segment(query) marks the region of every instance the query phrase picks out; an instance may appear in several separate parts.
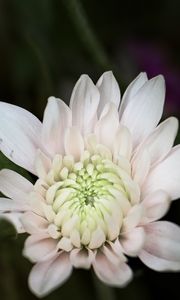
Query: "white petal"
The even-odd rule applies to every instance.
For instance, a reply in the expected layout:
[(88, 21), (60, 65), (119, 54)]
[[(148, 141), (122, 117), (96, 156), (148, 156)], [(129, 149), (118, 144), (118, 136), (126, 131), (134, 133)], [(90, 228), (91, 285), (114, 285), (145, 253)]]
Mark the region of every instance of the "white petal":
[(0, 212), (5, 212), (9, 211), (8, 212), (12, 211), (16, 212), (21, 211), (19, 212), (25, 211), (29, 209), (28, 205), (27, 205), (20, 203), (14, 201), (14, 200), (6, 198), (0, 198)]
[(170, 117), (159, 125), (149, 136), (144, 142), (141, 146), (138, 152), (140, 157), (142, 152), (145, 147), (148, 151), (150, 157), (151, 165), (152, 165), (158, 162), (164, 158), (168, 153), (171, 149), (173, 145), (177, 133), (178, 127), (178, 121), (175, 117)]
[(127, 88), (122, 98), (122, 100), (120, 108), (120, 117), (121, 117), (124, 111), (133, 98), (141, 87), (148, 81), (147, 74), (145, 72), (141, 72), (130, 84)]
[(80, 160), (80, 158), (84, 150), (84, 142), (82, 137), (79, 131), (76, 127), (72, 127), (68, 129), (67, 129), (65, 134), (65, 138), (64, 142), (65, 152), (67, 155), (72, 155), (76, 161)]
[(165, 191), (159, 190), (150, 194), (141, 202), (144, 208), (144, 216), (142, 220), (141, 219), (141, 224), (145, 224), (159, 219), (163, 217), (167, 212), (169, 208), (170, 204), (170, 200), (169, 196)]
[(54, 97), (50, 97), (48, 100), (48, 103), (44, 112), (43, 124), (42, 133), (42, 141), (44, 145), (45, 145), (48, 152), (49, 153), (53, 156), (60, 153), (64, 153), (64, 147), (63, 143), (64, 137), (64, 133), (65, 129), (71, 126), (72, 122), (71, 110), (69, 108), (63, 101), (59, 99)]
[(38, 149), (35, 161), (35, 165), (37, 176), (40, 178), (45, 179), (51, 167), (51, 161), (49, 157), (45, 155), (42, 151)]
[(35, 174), (34, 165), (34, 161), (37, 148), (41, 148), (40, 141), (40, 136), (42, 128), (42, 124), (36, 117), (26, 110), (16, 106), (6, 103), (0, 102), (0, 150), (11, 160), (15, 163), (29, 171)]
[(119, 86), (112, 72), (113, 71), (109, 71), (104, 73), (103, 74), (99, 79), (96, 85), (98, 87), (100, 94), (100, 101), (98, 109), (98, 115), (99, 117), (105, 105), (110, 102), (114, 103), (117, 109), (119, 108), (120, 100), (120, 91)]
[(146, 265), (155, 270), (161, 271), (180, 270), (180, 227), (174, 224), (169, 222), (162, 221), (160, 222), (156, 222), (148, 224), (144, 227), (147, 235), (146, 242), (144, 247), (144, 251), (140, 254), (140, 258)]
[(69, 260), (69, 256), (65, 253), (63, 251), (63, 253), (56, 255), (55, 258), (49, 260), (45, 262), (40, 262), (35, 265), (32, 269), (29, 278), (29, 286), (32, 291), (35, 295), (39, 297), (43, 297), (45, 296), (61, 285), (62, 285), (65, 280), (70, 276), (72, 270), (72, 266)]
[(108, 103), (104, 108), (100, 117), (100, 118), (95, 127), (95, 133), (98, 138), (99, 143), (100, 143), (110, 148), (111, 150), (113, 144), (117, 129), (118, 129), (119, 123), (119, 118), (117, 109), (113, 103)]
[(154, 167), (148, 175), (148, 176), (142, 187), (143, 197), (144, 197), (148, 194), (157, 190), (163, 190), (167, 192), (172, 200), (180, 198), (180, 183), (179, 185), (180, 179), (180, 146), (176, 146), (171, 150), (166, 158)]
[(129, 232), (121, 236), (120, 242), (123, 248), (125, 253), (130, 256), (137, 256), (140, 252), (145, 242), (145, 233), (143, 228), (141, 227), (136, 227)]
[(88, 246), (91, 249), (95, 249), (99, 247), (105, 242), (106, 238), (103, 230), (99, 227), (94, 231), (92, 233), (90, 242)]
[(118, 265), (113, 264), (102, 254), (98, 254), (93, 265), (94, 270), (99, 279), (108, 285), (116, 287), (123, 287), (127, 285), (132, 278), (132, 272), (128, 265), (123, 262), (118, 264)]
[(25, 242), (23, 253), (24, 256), (28, 258), (33, 262), (44, 260), (51, 254), (55, 255), (57, 251), (56, 248), (57, 243), (54, 239), (50, 238), (48, 234), (35, 234), (28, 237)]
[(31, 234), (43, 233), (47, 232), (47, 227), (48, 229), (49, 222), (47, 222), (47, 220), (40, 216), (32, 212), (26, 212), (28, 213), (24, 213), (21, 218), (21, 221), (26, 231), (27, 232)]
[(90, 250), (82, 249), (73, 249), (70, 254), (70, 259), (73, 266), (77, 268), (89, 269), (90, 268), (95, 256), (94, 252)]
[(124, 219), (123, 222), (122, 231), (123, 233), (126, 232), (130, 231), (139, 224), (143, 216), (144, 210), (143, 212), (143, 208), (141, 204), (137, 205), (134, 205), (129, 211), (127, 215)]
[(141, 186), (146, 178), (147, 175), (149, 171), (150, 167), (150, 158), (148, 150), (145, 148), (143, 148), (143, 150), (139, 152), (137, 152), (132, 161), (132, 176), (135, 182), (136, 182)]
[(162, 115), (163, 108), (165, 96), (165, 87), (164, 80), (162, 76), (157, 76), (144, 84), (139, 90), (125, 109), (121, 119), (120, 123), (128, 128), (132, 135), (134, 148), (155, 128), (159, 121)]
[(129, 131), (126, 127), (122, 126), (121, 125), (117, 131), (114, 141), (113, 148), (113, 157), (115, 161), (118, 159), (118, 156), (122, 156), (128, 159), (129, 160), (131, 156), (132, 148), (132, 139), (131, 135)]
[(74, 87), (70, 101), (70, 106), (72, 110), (72, 121), (74, 126), (77, 126), (82, 133), (85, 134), (89, 133), (93, 131), (94, 123), (96, 121), (97, 117), (97, 109), (99, 102), (100, 95), (98, 90), (90, 78), (86, 75), (82, 75)]
[(11, 213), (4, 213), (0, 214), (0, 218), (8, 220), (15, 228), (18, 233), (23, 233), (25, 232), (24, 227), (22, 224), (21, 219), (21, 218), (23, 214), (24, 213), (16, 212), (11, 212), (13, 213), (9, 212)]
[(32, 191), (33, 187), (32, 183), (19, 174), (11, 170), (7, 169), (2, 169), (0, 172), (0, 191), (8, 197), (13, 199), (17, 202), (22, 202), (20, 203), (24, 204), (27, 202), (27, 198), (28, 194)]

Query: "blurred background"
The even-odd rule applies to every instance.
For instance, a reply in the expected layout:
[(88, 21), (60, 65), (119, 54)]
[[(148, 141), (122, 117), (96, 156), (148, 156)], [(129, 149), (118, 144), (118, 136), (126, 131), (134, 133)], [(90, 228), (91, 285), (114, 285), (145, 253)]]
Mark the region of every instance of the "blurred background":
[[(59, 97), (68, 103), (72, 89), (76, 81), (82, 73), (87, 73), (95, 82), (105, 70), (112, 70), (116, 76), (123, 92), (128, 84), (137, 76), (140, 71), (146, 71), (149, 78), (162, 73), (166, 79), (167, 93), (164, 117), (172, 115), (180, 117), (180, 0), (125, 1), (70, 0), (0, 0), (0, 99), (26, 108), (42, 119), (43, 113), (47, 99), (51, 95)], [(135, 271), (135, 280), (126, 288), (109, 290), (95, 279), (90, 271), (76, 270), (70, 280), (46, 298), (47, 300), (66, 299), (99, 299), (110, 300), (123, 299), (154, 300), (164, 299), (165, 296), (174, 299), (179, 299), (179, 292), (180, 274), (156, 273), (143, 266), (139, 260), (133, 259), (130, 263)], [(38, 299), (28, 290), (27, 280), (31, 265), (21, 254), (25, 236), (16, 237), (14, 230), (8, 223), (0, 222), (0, 300), (11, 300)], [(180, 225), (180, 203), (175, 200), (166, 218)], [(16, 170), (20, 173), (29, 178), (30, 175), (10, 162), (0, 154), (0, 169), (6, 167)], [(179, 136), (176, 143), (180, 142)]]

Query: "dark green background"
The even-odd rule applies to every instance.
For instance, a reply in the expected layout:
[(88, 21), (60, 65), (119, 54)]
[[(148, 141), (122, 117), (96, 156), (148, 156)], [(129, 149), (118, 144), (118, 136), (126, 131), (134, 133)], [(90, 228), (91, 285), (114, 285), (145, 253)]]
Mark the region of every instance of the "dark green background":
[[(150, 77), (162, 73), (167, 81), (167, 96), (164, 116), (175, 115), (179, 118), (180, 88), (180, 6), (179, 0), (159, 1), (101, 1), (89, 0), (85, 1), (65, 0), (0, 0), (0, 96), (1, 100), (19, 105), (29, 110), (42, 119), (43, 113), (47, 98), (52, 95), (59, 97), (68, 103), (72, 87), (82, 73), (87, 73), (96, 81), (103, 71), (112, 69), (116, 75), (123, 91), (125, 87), (141, 70), (146, 71)], [(25, 236), (16, 237), (13, 229), (9, 224), (0, 222), (0, 300), (13, 300), (36, 299), (27, 288), (27, 279), (31, 265), (21, 254)], [(135, 271), (135, 279), (126, 289), (114, 289), (111, 296), (115, 299), (161, 300), (166, 296), (172, 299), (179, 299), (179, 292), (180, 274), (163, 274), (154, 272), (143, 266), (139, 260), (133, 259), (130, 263)], [(45, 299), (53, 299), (99, 299), (108, 299), (108, 290), (93, 277), (91, 272), (76, 270), (70, 280), (59, 289)], [(180, 225), (180, 203), (174, 202), (166, 218)], [(17, 171), (30, 178), (26, 172), (11, 163), (1, 155), (0, 160), (0, 168), (8, 167)]]

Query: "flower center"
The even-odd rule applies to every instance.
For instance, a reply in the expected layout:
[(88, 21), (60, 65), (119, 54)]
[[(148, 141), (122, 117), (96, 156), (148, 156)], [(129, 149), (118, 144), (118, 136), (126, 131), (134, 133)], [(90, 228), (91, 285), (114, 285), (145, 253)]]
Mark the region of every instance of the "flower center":
[(132, 180), (129, 173), (109, 158), (97, 153), (91, 154), (85, 150), (79, 162), (74, 162), (73, 157), (69, 155), (62, 158), (59, 154), (53, 160), (51, 169), (48, 173), (45, 179), (45, 197), (44, 212), (46, 217), (50, 223), (49, 230), (52, 237), (60, 239), (60, 245), (62, 240), (67, 239), (74, 247), (80, 247), (84, 246), (92, 249), (100, 247), (104, 242), (113, 240), (117, 238), (121, 231), (123, 220), (133, 203), (136, 188), (136, 184)]

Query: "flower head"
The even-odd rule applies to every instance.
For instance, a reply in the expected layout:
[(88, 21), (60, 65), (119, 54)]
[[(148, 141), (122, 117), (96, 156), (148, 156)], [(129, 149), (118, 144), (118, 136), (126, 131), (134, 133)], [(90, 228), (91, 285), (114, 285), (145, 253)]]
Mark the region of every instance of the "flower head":
[(37, 176), (37, 180), (34, 185), (20, 175), (10, 170), (4, 169), (0, 171), (0, 191), (9, 198), (0, 198), (0, 208), (1, 216), (10, 220), (16, 226), (18, 233), (26, 232), (30, 235), (25, 242), (23, 254), (35, 264), (30, 274), (29, 284), (32, 291), (39, 296), (43, 296), (63, 283), (71, 274), (73, 267), (88, 269), (92, 266), (97, 276), (105, 283), (114, 286), (124, 286), (132, 279), (132, 272), (127, 263), (128, 256), (138, 256), (147, 266), (158, 271), (180, 271), (180, 229), (177, 225), (164, 221), (158, 221), (168, 211), (171, 201), (180, 197), (180, 146), (172, 148), (178, 127), (177, 121), (173, 116), (158, 125), (162, 115), (165, 95), (164, 81), (162, 75), (149, 80), (143, 72), (130, 84), (120, 102), (120, 90), (112, 72), (105, 72), (95, 86), (87, 75), (82, 75), (74, 87), (70, 102), (70, 108), (61, 100), (53, 97), (49, 97), (42, 124), (35, 116), (25, 110), (7, 103), (0, 102), (0, 141), (1, 151), (14, 162)]

